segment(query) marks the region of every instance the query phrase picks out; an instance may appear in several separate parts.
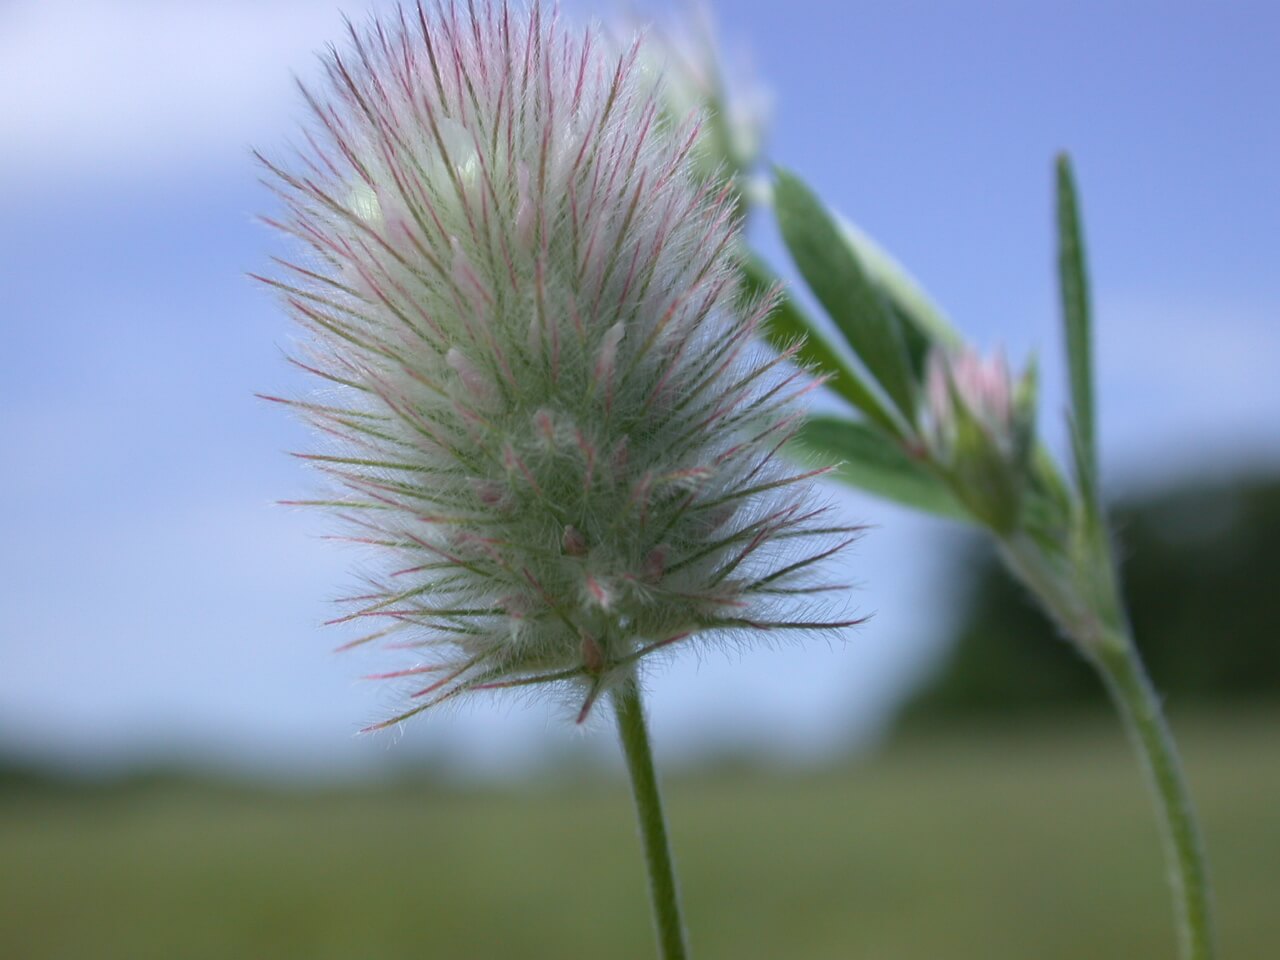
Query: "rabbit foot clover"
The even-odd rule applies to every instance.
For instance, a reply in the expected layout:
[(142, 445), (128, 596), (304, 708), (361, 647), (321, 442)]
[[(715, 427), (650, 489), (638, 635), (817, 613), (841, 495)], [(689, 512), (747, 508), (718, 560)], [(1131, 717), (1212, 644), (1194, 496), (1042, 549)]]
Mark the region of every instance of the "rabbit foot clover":
[(751, 301), (741, 290), (733, 254), (738, 228), (731, 192), (695, 176), (696, 119), (676, 129), (661, 121), (659, 95), (637, 70), (639, 44), (618, 57), (591, 33), (573, 34), (542, 8), (452, 4), (395, 11), (351, 33), (348, 52), (328, 51), (326, 96), (304, 90), (315, 120), (293, 165), (261, 158), (286, 213), (269, 222), (290, 236), (300, 252), (267, 279), (307, 334), (293, 361), (322, 383), (313, 397), (283, 400), (320, 430), (321, 447), (301, 455), (326, 475), (333, 491), (316, 501), (342, 518), (344, 538), (368, 546), (375, 572), (337, 621), (360, 629), (343, 647), (381, 642), (414, 658), (379, 677), (409, 684), (405, 708), (369, 729), (384, 728), (467, 691), (546, 685), (570, 695), (581, 721), (601, 695), (632, 679), (640, 660), (680, 645), (851, 625), (821, 609), (820, 562), (850, 543), (857, 531), (829, 521), (812, 485), (823, 470), (795, 471), (777, 455), (801, 418), (797, 401), (816, 384), (787, 352), (769, 354), (756, 341), (772, 300)]

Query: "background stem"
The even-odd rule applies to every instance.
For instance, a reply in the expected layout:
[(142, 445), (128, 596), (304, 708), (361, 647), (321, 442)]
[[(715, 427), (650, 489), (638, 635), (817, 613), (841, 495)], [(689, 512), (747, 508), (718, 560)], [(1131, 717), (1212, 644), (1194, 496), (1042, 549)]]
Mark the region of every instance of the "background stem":
[(1142, 759), (1159, 812), (1177, 919), (1181, 956), (1187, 960), (1209, 960), (1213, 955), (1213, 935), (1206, 861), (1192, 803), (1173, 737), (1163, 716), (1160, 703), (1130, 637), (1123, 644), (1105, 645), (1097, 657), (1098, 666), (1135, 746)]
[(643, 708), (636, 679), (632, 677), (612, 692), (619, 735), (628, 766), (648, 873), (656, 931), (662, 960), (685, 960), (687, 955), (674, 870)]
[(1179, 955), (1185, 960), (1213, 960), (1214, 942), (1207, 863), (1191, 798), (1173, 736), (1162, 714), (1159, 698), (1150, 681), (1124, 615), (1116, 575), (1104, 532), (1095, 530), (1092, 547), (1081, 562), (1089, 569), (1082, 573), (1050, 560), (1043, 549), (1023, 533), (1001, 540), (1004, 561), (1099, 672), (1143, 765), (1157, 812), (1169, 870), (1179, 942)]

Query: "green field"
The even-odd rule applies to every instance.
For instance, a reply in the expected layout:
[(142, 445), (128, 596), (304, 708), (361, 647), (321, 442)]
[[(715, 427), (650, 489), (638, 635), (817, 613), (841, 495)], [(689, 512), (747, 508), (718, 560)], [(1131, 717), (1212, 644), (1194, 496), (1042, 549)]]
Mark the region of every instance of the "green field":
[[(139, 786), (80, 790), (10, 787), (0, 794), (0, 956), (9, 960), (144, 958), (652, 958), (653, 952), (637, 842), (623, 785), (606, 781), (476, 792), (421, 787), (312, 793), (247, 790), (162, 782)], [(742, 773), (671, 781), (667, 798), (695, 957), (899, 960), (1173, 958), (1173, 946), (1157, 839), (1139, 777), (1117, 735), (1092, 720), (1066, 730), (948, 733), (897, 741), (875, 759), (829, 773), (797, 777)], [(1280, 715), (1180, 721), (1193, 785), (1207, 826), (1217, 885), (1223, 958), (1270, 960), (1280, 955)]]

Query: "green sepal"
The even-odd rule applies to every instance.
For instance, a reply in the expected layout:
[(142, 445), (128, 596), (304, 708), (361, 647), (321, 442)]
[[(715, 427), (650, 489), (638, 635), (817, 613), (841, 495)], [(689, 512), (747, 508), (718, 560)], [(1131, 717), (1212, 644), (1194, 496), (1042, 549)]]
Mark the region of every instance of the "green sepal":
[(956, 495), (980, 521), (1002, 535), (1012, 532), (1020, 522), (1022, 506), (1022, 477), (984, 425), (969, 413), (962, 403), (957, 403), (953, 442), (954, 448), (949, 473)]

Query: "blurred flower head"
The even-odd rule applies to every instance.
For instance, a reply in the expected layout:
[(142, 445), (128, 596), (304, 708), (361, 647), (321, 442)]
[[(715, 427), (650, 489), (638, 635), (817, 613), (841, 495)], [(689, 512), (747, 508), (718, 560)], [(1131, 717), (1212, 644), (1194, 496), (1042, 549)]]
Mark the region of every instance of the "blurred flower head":
[(847, 626), (814, 607), (819, 563), (852, 539), (814, 500), (813, 473), (795, 474), (775, 456), (798, 422), (797, 399), (814, 385), (803, 372), (757, 347), (754, 337), (771, 304), (744, 302), (730, 254), (736, 228), (731, 191), (700, 182), (692, 158), (700, 127), (659, 123), (660, 101), (638, 74), (639, 47), (611, 55), (593, 34), (568, 31), (545, 9), (480, 3), (397, 10), (351, 33), (349, 50), (328, 52), (328, 94), (306, 93), (315, 120), (294, 165), (264, 161), (287, 212), (272, 223), (294, 239), (301, 252), (269, 280), (308, 335), (295, 362), (323, 382), (323, 393), (288, 402), (321, 430), (322, 447), (307, 454), (336, 488), (318, 501), (344, 520), (346, 538), (368, 546), (374, 570), (338, 622), (364, 627), (345, 647), (375, 642), (408, 651), (409, 661), (378, 676), (407, 679), (409, 703), (381, 728), (469, 690), (544, 685), (574, 694), (580, 720), (602, 692), (631, 676), (641, 659), (683, 641)]
[(1009, 530), (1017, 522), (1033, 444), (1036, 407), (1036, 377), (1033, 365), (1014, 383), (1006, 359), (1000, 351), (986, 358), (968, 346), (956, 348), (935, 348), (928, 357), (925, 378), (926, 403), (924, 437), (932, 456), (948, 473), (958, 495), (978, 517), (999, 531)]
[(690, 5), (665, 22), (649, 22), (633, 18), (645, 34), (638, 71), (657, 90), (664, 118), (673, 125), (685, 124), (691, 116), (704, 116), (692, 154), (697, 175), (705, 180), (715, 177), (737, 178), (739, 190), (751, 189), (750, 177), (761, 161), (771, 112), (771, 98), (745, 57), (726, 57), (717, 39), (717, 26), (707, 4)]

